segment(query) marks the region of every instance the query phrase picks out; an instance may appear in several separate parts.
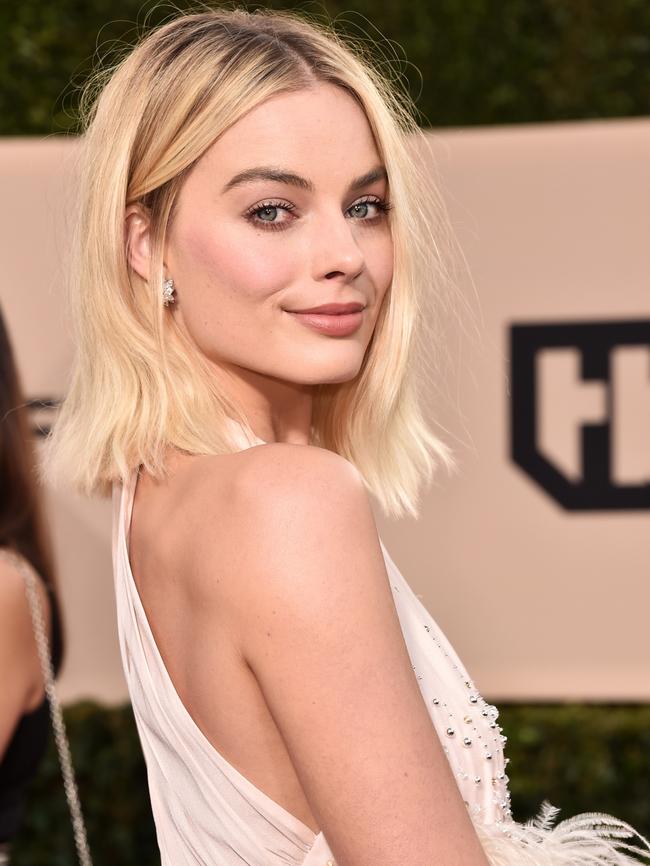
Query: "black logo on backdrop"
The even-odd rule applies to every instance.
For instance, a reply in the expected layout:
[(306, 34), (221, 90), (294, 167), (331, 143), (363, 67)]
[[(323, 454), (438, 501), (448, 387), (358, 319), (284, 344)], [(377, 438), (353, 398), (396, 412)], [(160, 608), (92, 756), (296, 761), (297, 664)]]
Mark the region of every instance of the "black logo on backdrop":
[[(621, 484), (613, 480), (614, 421), (617, 397), (612, 375), (612, 352), (621, 347), (650, 348), (650, 320), (625, 321), (573, 323), (515, 324), (510, 327), (511, 435), (511, 455), (514, 462), (519, 466), (562, 506), (569, 510), (607, 510), (650, 509), (650, 477), (640, 477), (632, 483)], [(544, 350), (565, 348), (577, 351), (580, 361), (580, 382), (585, 383), (599, 382), (605, 394), (605, 412), (601, 421), (578, 423), (581, 470), (580, 478), (571, 477), (561, 470), (543, 451), (540, 444), (540, 388), (538, 359)], [(647, 404), (650, 399), (650, 354), (649, 350), (647, 370), (638, 400), (648, 418)], [(650, 449), (650, 430), (646, 446)]]

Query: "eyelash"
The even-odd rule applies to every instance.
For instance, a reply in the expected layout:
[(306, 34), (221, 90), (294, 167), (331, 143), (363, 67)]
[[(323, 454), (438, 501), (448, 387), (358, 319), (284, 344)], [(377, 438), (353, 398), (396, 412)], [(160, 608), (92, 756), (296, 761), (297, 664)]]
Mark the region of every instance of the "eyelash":
[[(264, 221), (254, 218), (261, 212), (268, 208), (281, 208), (290, 212), (295, 211), (295, 206), (287, 202), (272, 200), (268, 200), (252, 208), (246, 212), (245, 216), (254, 226), (262, 226), (263, 230), (267, 230), (276, 231), (283, 230), (288, 226), (284, 223), (275, 224), (272, 222)], [(392, 204), (385, 200), (367, 197), (350, 206), (349, 210), (359, 205), (367, 204), (371, 204), (377, 207), (380, 212), (377, 216), (364, 219), (362, 218), (357, 221), (364, 223), (374, 223), (383, 219), (392, 207)]]

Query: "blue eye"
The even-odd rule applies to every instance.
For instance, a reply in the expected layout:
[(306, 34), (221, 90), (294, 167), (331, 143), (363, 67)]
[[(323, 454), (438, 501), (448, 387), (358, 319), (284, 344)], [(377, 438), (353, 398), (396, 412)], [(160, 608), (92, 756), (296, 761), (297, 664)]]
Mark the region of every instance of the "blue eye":
[[(351, 206), (350, 211), (357, 210), (357, 215), (361, 217), (361, 221), (370, 222), (380, 219), (392, 208), (391, 204), (384, 200), (367, 198), (360, 202), (358, 202)], [(369, 206), (374, 206), (379, 210), (379, 214), (376, 215), (367, 219), (368, 209)], [(359, 215), (358, 209), (362, 209)]]
[[(288, 202), (269, 200), (255, 206), (245, 213), (245, 217), (253, 225), (267, 230), (284, 230), (293, 219), (277, 219), (280, 212), (284, 211), (289, 215), (296, 207)], [(368, 197), (353, 204), (345, 213), (351, 213), (354, 220), (361, 223), (373, 224), (383, 219), (393, 205), (384, 200)], [(379, 212), (373, 216), (369, 216), (369, 209), (374, 207)]]
[(273, 206), (269, 205), (260, 209), (256, 212), (259, 217), (264, 221), (273, 221), (277, 215), (278, 210), (278, 206)]
[(294, 210), (294, 206), (286, 202), (268, 201), (254, 207), (246, 213), (246, 218), (254, 225), (258, 226), (263, 225), (264, 228), (277, 229), (283, 228), (288, 219), (278, 223), (277, 216), (278, 212), (283, 210), (290, 212)]

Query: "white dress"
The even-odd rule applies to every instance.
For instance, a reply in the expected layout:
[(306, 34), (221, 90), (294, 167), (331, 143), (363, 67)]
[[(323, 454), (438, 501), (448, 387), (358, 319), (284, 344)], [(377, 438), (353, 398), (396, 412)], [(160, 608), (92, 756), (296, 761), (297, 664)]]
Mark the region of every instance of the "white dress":
[[(128, 557), (129, 530), (137, 475), (136, 469), (126, 484), (114, 486), (112, 548), (120, 650), (136, 723), (147, 767), (148, 783), (162, 866), (337, 866), (323, 833), (312, 830), (250, 782), (216, 750), (194, 722), (175, 689), (158, 650), (133, 578)], [(407, 583), (382, 543), (382, 550), (398, 617), (421, 694), (455, 775), (462, 796), (493, 866), (586, 866), (630, 866), (643, 857), (650, 861), (650, 844), (636, 834), (643, 848), (635, 846), (626, 853), (615, 840), (616, 833), (626, 836), (628, 846), (634, 830), (607, 815), (581, 815), (552, 827), (556, 809), (545, 802), (536, 821), (521, 825), (512, 819), (503, 745), (506, 740), (498, 723), (498, 710), (483, 699), (450, 643)], [(242, 449), (251, 445), (240, 427)]]

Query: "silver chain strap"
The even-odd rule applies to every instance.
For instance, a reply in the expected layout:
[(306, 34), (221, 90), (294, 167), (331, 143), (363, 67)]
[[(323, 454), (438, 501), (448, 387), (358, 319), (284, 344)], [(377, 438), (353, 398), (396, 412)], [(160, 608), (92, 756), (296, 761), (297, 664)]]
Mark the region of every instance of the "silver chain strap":
[(93, 866), (88, 844), (85, 825), (79, 799), (66, 731), (61, 708), (54, 684), (54, 674), (41, 602), (37, 587), (38, 578), (30, 564), (22, 557), (10, 550), (2, 548), (0, 552), (0, 556), (10, 563), (23, 575), (31, 613), (32, 623), (47, 695), (54, 734), (71, 820), (79, 863), (83, 866)]

